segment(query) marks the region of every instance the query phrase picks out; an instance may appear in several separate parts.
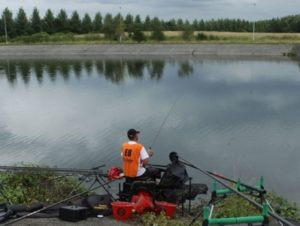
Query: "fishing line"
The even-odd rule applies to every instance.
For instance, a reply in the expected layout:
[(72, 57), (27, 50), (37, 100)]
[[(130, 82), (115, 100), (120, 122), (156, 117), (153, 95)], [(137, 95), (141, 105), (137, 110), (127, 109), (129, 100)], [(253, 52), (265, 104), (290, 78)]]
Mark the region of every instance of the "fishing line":
[(156, 141), (163, 127), (172, 111), (176, 104), (180, 98), (182, 96), (178, 96), (180, 97), (177, 97), (171, 106), (161, 125), (160, 126), (158, 131), (155, 137), (154, 138), (152, 143), (149, 148), (151, 149)]

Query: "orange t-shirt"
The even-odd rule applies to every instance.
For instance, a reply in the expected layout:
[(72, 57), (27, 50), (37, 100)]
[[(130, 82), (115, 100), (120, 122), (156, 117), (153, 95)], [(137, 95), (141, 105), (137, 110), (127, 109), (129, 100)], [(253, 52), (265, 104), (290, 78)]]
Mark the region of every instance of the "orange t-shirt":
[(140, 163), (140, 153), (143, 147), (141, 144), (135, 143), (130, 144), (128, 143), (124, 143), (122, 146), (121, 151), (123, 163), (123, 167), (124, 175), (128, 177), (136, 177), (138, 172), (138, 168)]

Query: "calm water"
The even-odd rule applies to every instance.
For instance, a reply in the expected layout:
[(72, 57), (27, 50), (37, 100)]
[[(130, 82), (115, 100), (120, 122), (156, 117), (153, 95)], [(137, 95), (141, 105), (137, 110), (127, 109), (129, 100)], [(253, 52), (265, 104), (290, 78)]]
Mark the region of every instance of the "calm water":
[[(218, 172), (233, 178), (241, 178), (243, 182), (254, 185), (261, 175), (266, 176), (266, 190), (273, 190), (300, 204), (300, 64), (292, 61), (254, 60), (185, 59), (124, 59), (50, 60), (0, 60), (0, 165), (9, 165), (18, 162), (43, 163), (51, 166), (88, 168), (105, 163), (107, 166), (120, 165), (120, 145), (126, 138), (127, 129), (133, 127), (141, 130), (141, 142), (147, 147), (151, 145), (172, 105), (175, 103), (153, 146), (155, 153), (152, 163), (167, 164), (169, 151), (176, 151), (183, 157), (201, 168)], [(188, 170), (196, 182), (211, 182), (207, 178), (192, 170)]]

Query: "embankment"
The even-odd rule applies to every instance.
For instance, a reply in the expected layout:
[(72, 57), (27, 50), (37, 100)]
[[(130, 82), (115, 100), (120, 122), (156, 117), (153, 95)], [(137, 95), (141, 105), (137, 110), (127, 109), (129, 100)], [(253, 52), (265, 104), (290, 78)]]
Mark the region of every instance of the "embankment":
[(78, 44), (74, 45), (10, 45), (6, 46), (4, 45), (0, 46), (0, 58), (21, 57), (62, 57), (66, 56), (70, 57), (75, 56), (125, 56), (123, 55), (132, 56), (245, 56), (265, 56), (274, 57), (285, 56), (292, 52), (298, 52), (299, 47), (291, 44), (275, 44), (277, 45), (269, 44), (87, 44), (83, 45)]

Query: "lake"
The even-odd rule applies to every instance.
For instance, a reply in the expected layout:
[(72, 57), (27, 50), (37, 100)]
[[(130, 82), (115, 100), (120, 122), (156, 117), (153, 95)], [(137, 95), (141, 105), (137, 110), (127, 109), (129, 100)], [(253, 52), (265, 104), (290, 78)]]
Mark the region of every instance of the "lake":
[[(165, 164), (169, 162), (168, 155), (170, 151), (175, 151), (185, 159), (203, 169), (218, 172), (235, 179), (241, 178), (242, 182), (255, 185), (260, 176), (265, 176), (266, 190), (277, 192), (300, 205), (300, 63), (292, 60), (257, 59), (193, 58), (154, 58), (113, 58), (56, 59), (20, 59), (0, 60), (0, 165), (10, 165), (20, 162), (45, 164), (50, 166), (88, 168), (103, 164), (120, 166), (120, 146), (126, 139), (126, 131), (130, 128), (141, 130), (140, 141), (147, 147), (152, 146), (155, 153), (151, 162), (158, 164)], [(191, 169), (187, 170), (196, 182), (205, 182), (210, 184), (211, 180)]]

